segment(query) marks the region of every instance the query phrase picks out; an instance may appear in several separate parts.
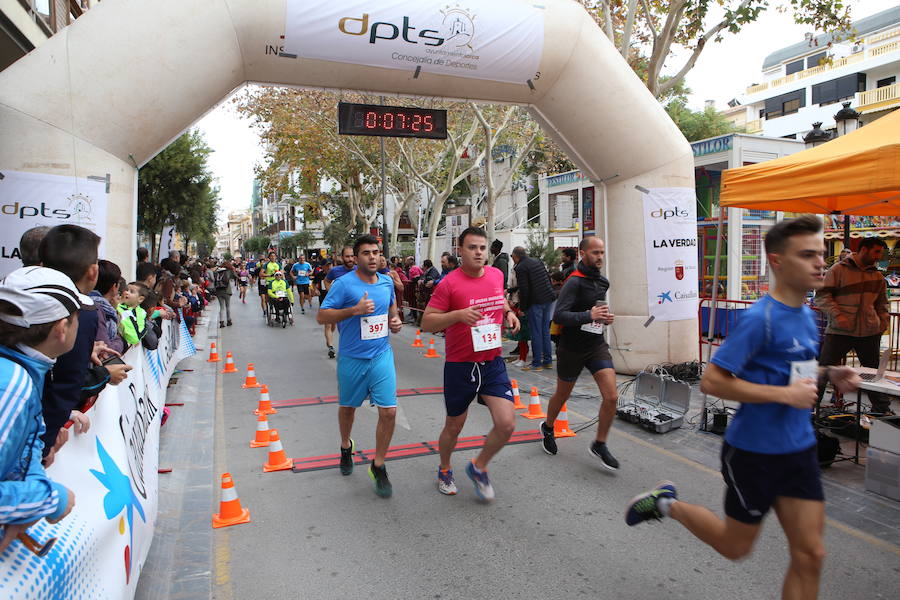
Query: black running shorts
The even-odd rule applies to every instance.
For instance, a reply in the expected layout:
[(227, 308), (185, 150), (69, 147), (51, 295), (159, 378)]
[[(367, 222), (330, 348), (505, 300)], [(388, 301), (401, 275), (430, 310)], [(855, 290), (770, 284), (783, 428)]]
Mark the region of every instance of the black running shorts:
[(605, 341), (586, 350), (572, 350), (560, 344), (557, 349), (557, 374), (560, 379), (567, 382), (573, 382), (577, 380), (583, 368), (587, 368), (592, 375), (601, 369), (613, 369), (613, 363), (608, 344)]
[(778, 496), (823, 501), (824, 497), (816, 445), (800, 452), (776, 455), (756, 453), (738, 449), (724, 442), (721, 453), (721, 471), (727, 486), (725, 497), (725, 514), (741, 523), (758, 524), (773, 505)]
[(297, 283), (296, 286), (298, 293), (309, 295), (309, 284), (301, 284)]

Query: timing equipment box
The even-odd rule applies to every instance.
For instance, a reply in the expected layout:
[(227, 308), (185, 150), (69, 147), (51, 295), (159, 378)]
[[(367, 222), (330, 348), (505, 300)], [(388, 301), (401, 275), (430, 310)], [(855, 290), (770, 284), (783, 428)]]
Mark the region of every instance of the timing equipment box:
[(897, 454), (900, 454), (900, 416), (873, 419), (869, 434), (869, 444), (871, 448), (875, 448)]
[(657, 414), (651, 416), (651, 421), (644, 426), (650, 430), (659, 433), (663, 433), (681, 427), (690, 404), (691, 390), (690, 385), (685, 382), (670, 378), (663, 378), (664, 391)]
[(649, 372), (641, 372), (636, 379), (632, 404), (624, 406), (617, 411), (620, 418), (638, 424), (651, 432), (662, 433), (681, 427), (686, 413), (689, 407), (691, 390), (687, 383), (669, 378), (665, 378)]
[(867, 451), (865, 486), (867, 490), (895, 500), (900, 500), (900, 454), (877, 449), (870, 446)]

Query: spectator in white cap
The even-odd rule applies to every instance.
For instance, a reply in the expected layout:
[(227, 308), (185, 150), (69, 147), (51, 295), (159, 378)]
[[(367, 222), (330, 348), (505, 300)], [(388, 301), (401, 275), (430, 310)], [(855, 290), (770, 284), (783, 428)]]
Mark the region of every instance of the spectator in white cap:
[(41, 399), (45, 376), (55, 363), (57, 357), (71, 351), (77, 335), (79, 310), (94, 308), (92, 300), (78, 290), (70, 278), (59, 271), (42, 267), (24, 267), (9, 274), (0, 285), (0, 478), (0, 523), (5, 527), (0, 543), (0, 552), (31, 525), (42, 518), (54, 523), (66, 516), (72, 509), (75, 499), (73, 492), (62, 485), (49, 479), (42, 464), (44, 426)]

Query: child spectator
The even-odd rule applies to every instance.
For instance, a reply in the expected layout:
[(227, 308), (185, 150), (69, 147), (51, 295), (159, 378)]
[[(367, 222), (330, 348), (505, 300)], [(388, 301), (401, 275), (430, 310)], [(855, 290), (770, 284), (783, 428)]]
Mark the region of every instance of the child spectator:
[(118, 299), (120, 290), (121, 270), (116, 264), (106, 260), (98, 260), (99, 273), (96, 285), (89, 295), (97, 306), (99, 319), (97, 339), (105, 343), (110, 348), (119, 353), (123, 352), (126, 344), (119, 333), (119, 316), (115, 307), (118, 303)]
[[(44, 518), (54, 524), (70, 513), (75, 501), (74, 493), (62, 485), (49, 479), (42, 464), (44, 424), (42, 413), (41, 393), (45, 378), (58, 357), (71, 351), (75, 343), (79, 324), (79, 309), (94, 308), (91, 299), (79, 292), (70, 278), (58, 271), (41, 267), (24, 267), (9, 274), (0, 287), (0, 478), (0, 524), (5, 525), (0, 547), (0, 553), (21, 533), (38, 520)], [(81, 424), (76, 422), (76, 430), (81, 430)]]
[(116, 307), (121, 318), (120, 327), (121, 334), (127, 344), (136, 346), (144, 336), (147, 328), (147, 311), (141, 306), (151, 292), (142, 282), (132, 282), (127, 286), (123, 296), (122, 303)]

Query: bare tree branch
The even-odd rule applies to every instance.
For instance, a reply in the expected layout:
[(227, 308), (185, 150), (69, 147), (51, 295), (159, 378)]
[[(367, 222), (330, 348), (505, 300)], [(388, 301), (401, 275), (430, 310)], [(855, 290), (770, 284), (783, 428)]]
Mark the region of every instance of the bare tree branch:
[[(657, 95), (661, 95), (679, 83), (694, 66), (699, 56), (705, 47), (706, 43), (720, 32), (731, 25), (733, 19), (725, 18), (714, 26), (699, 39), (691, 55), (683, 66), (674, 76), (658, 86)], [(753, 0), (744, 0), (732, 14), (737, 14), (744, 8), (750, 4)]]

